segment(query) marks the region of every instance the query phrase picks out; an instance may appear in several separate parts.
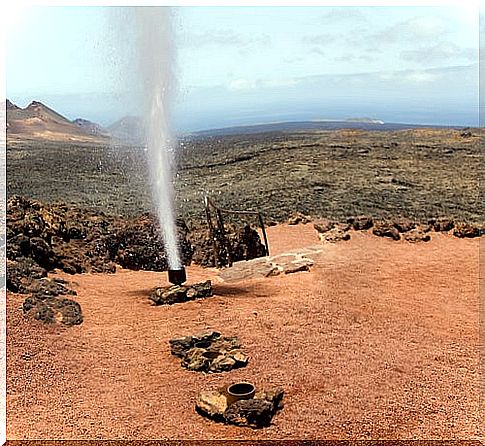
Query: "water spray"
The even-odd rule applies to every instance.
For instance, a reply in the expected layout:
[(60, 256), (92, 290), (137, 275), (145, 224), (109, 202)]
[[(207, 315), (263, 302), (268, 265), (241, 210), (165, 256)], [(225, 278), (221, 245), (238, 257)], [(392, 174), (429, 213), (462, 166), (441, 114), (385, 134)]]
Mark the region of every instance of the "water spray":
[(174, 63), (171, 27), (171, 16), (170, 9), (166, 7), (137, 7), (136, 14), (139, 35), (137, 49), (144, 86), (146, 138), (153, 197), (161, 230), (169, 267), (168, 274), (169, 281), (174, 284), (180, 285), (186, 281), (186, 273), (181, 261), (177, 241), (177, 234), (174, 216), (173, 203), (172, 167), (173, 159), (173, 142), (169, 122), (169, 108), (174, 87), (173, 67)]

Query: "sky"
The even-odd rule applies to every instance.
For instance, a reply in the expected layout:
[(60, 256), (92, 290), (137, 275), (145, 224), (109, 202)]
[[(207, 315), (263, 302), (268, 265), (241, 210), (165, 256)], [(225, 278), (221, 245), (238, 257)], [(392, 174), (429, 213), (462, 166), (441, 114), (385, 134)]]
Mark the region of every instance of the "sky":
[[(180, 7), (172, 9), (172, 34), (174, 100), (172, 111), (173, 126), (179, 131), (190, 131), (230, 126), (282, 121), (360, 118), (365, 117), (392, 122), (456, 125), (478, 125), (478, 58), (479, 31), (478, 10), (471, 6), (356, 7)], [(20, 9), (9, 22), (7, 33), (7, 97), (23, 107), (33, 100), (40, 100), (72, 119), (82, 117), (107, 125), (124, 116), (140, 113), (140, 80), (135, 73), (134, 23), (131, 19), (132, 8), (100, 7), (37, 7)]]

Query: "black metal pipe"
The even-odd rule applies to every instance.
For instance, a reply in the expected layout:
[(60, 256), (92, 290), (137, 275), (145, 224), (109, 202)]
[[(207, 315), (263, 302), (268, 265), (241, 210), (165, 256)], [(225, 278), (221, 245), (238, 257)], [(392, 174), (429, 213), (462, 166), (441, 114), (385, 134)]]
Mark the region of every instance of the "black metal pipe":
[(169, 269), (168, 272), (168, 278), (169, 282), (175, 285), (182, 285), (187, 280), (186, 276), (186, 272), (185, 268), (182, 267), (181, 269)]

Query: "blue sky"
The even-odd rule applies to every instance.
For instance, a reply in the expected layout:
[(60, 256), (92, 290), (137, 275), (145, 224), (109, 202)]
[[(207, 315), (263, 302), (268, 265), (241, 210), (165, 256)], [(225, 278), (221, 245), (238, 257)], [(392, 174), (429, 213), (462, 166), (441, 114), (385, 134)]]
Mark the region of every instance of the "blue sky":
[[(323, 7), (187, 7), (173, 9), (173, 45), (176, 55), (174, 71), (178, 92), (173, 109), (173, 126), (182, 131), (285, 120), (338, 119), (368, 117), (397, 122), (462, 125), (478, 125), (478, 11), (472, 7)], [(41, 100), (71, 118), (84, 117), (106, 125), (125, 115), (138, 113), (139, 82), (132, 72), (134, 50), (130, 22), (113, 21), (120, 11), (116, 8), (88, 7), (31, 7), (22, 10), (11, 23), (7, 35), (7, 96), (23, 106), (33, 99)], [(123, 8), (121, 16), (127, 18), (131, 10)]]

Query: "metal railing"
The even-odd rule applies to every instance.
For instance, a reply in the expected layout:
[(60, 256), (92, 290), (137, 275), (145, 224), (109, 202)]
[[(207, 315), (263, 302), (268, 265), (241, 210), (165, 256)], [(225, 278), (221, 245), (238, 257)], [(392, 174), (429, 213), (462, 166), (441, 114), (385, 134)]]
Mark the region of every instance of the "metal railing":
[[(231, 244), (227, 237), (224, 225), (224, 219), (223, 214), (257, 216), (263, 237), (266, 256), (269, 256), (269, 248), (268, 241), (262, 214), (258, 211), (239, 211), (224, 209), (216, 205), (212, 199), (207, 196), (204, 197), (205, 208), (210, 237), (212, 238), (216, 265), (219, 258), (219, 251), (217, 245), (218, 238), (220, 239), (225, 249), (227, 265), (232, 266), (233, 262), (233, 252)], [(214, 225), (211, 211), (215, 211), (215, 219), (216, 225)]]

